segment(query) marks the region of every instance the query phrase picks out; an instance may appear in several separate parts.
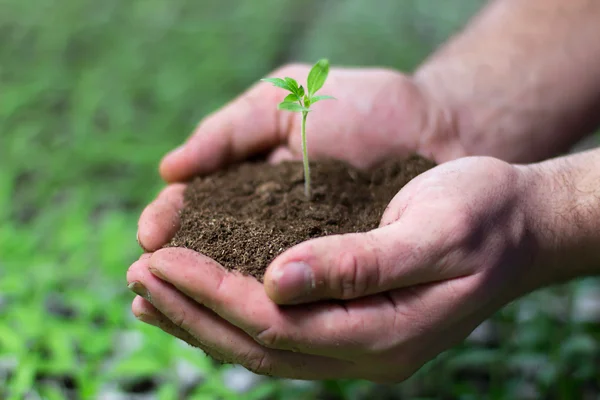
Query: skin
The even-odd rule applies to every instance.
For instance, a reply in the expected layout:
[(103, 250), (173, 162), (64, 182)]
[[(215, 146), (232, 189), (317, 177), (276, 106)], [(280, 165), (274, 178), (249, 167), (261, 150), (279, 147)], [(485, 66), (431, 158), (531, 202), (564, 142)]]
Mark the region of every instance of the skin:
[[(414, 80), (454, 116), (460, 142), (467, 154), (492, 156), (514, 163), (536, 162), (561, 154), (574, 143), (595, 129), (600, 123), (600, 81), (600, 44), (596, 39), (600, 34), (600, 3), (594, 0), (565, 1), (561, 0), (494, 0), (472, 20), (460, 34), (431, 56), (415, 73)], [(445, 146), (443, 141), (425, 134), (422, 139), (437, 151)]]
[[(166, 156), (161, 165), (161, 175), (171, 184), (142, 212), (137, 239), (148, 252), (129, 268), (126, 280), (138, 295), (131, 306), (136, 317), (182, 339), (221, 360), (238, 363), (257, 373), (303, 379), (361, 378), (379, 382), (397, 382), (406, 379), (431, 358), (462, 341), (476, 326), (505, 304), (537, 288), (574, 278), (598, 273), (600, 233), (596, 221), (600, 220), (599, 192), (600, 150), (529, 165), (510, 164), (536, 161), (558, 154), (598, 123), (600, 75), (591, 60), (600, 59), (600, 43), (591, 39), (600, 35), (600, 3), (592, 0), (561, 1), (557, 0), (504, 0), (491, 3), (466, 29), (432, 57), (411, 77), (389, 70), (333, 70), (324, 90), (345, 101), (325, 102), (314, 110), (307, 130), (311, 158), (336, 157), (366, 169), (385, 159), (417, 152), (444, 164), (412, 180), (388, 205), (378, 229), (365, 233), (333, 236), (306, 241), (282, 253), (268, 268), (264, 286), (251, 278), (228, 272), (213, 260), (186, 249), (159, 249), (174, 234), (182, 201), (183, 181), (196, 174), (208, 174), (230, 163), (264, 152), (274, 162), (300, 156), (299, 121), (291, 114), (276, 111), (282, 92), (260, 83), (200, 124), (185, 146)], [(309, 67), (294, 65), (272, 73), (302, 79)]]

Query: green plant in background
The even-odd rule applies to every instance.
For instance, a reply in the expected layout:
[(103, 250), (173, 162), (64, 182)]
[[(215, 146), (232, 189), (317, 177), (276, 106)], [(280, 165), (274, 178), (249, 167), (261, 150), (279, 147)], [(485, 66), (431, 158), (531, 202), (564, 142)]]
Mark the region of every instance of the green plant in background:
[(286, 90), (291, 93), (278, 105), (278, 109), (283, 110), (302, 113), (301, 126), (302, 149), (305, 183), (305, 195), (310, 201), (311, 197), (310, 168), (308, 156), (306, 134), (306, 122), (308, 114), (311, 111), (310, 106), (321, 100), (330, 99), (334, 99), (334, 97), (325, 95), (315, 95), (321, 89), (327, 78), (329, 71), (329, 61), (326, 59), (320, 59), (313, 67), (309, 73), (307, 80), (307, 92), (303, 86), (298, 86), (298, 82), (294, 79), (289, 77), (282, 78), (270, 78), (262, 79), (262, 81), (269, 82), (275, 86)]

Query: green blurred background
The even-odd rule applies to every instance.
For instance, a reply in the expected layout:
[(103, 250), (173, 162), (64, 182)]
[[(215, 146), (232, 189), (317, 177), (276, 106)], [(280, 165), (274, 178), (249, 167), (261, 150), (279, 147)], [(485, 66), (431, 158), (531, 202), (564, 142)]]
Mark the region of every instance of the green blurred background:
[(590, 279), (536, 293), (506, 308), (476, 330), (465, 344), (440, 356), (412, 379), (402, 385), (384, 386), (355, 381), (313, 383), (261, 378), (234, 366), (218, 366), (199, 352), (132, 318), (129, 307), (132, 296), (125, 288), (125, 270), (141, 253), (135, 242), (137, 216), (162, 186), (156, 170), (160, 156), (183, 141), (199, 120), (277, 66), (290, 61), (312, 62), (326, 56), (336, 65), (383, 65), (409, 71), (458, 28), (481, 6), (483, 0), (169, 0), (38, 0), (34, 1), (0, 0), (0, 399), (315, 399), (356, 399), (449, 398), (473, 399), (600, 398), (600, 292), (598, 282)]

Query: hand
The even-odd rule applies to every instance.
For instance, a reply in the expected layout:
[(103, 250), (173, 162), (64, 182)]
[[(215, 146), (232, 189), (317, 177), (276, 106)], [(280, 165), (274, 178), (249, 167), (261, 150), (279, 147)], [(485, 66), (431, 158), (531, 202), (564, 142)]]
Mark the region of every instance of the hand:
[[(396, 71), (383, 69), (345, 69), (333, 68), (322, 91), (335, 95), (338, 101), (322, 102), (314, 106), (308, 121), (307, 132), (309, 155), (314, 159), (325, 157), (347, 161), (360, 168), (368, 168), (388, 159), (418, 153), (440, 162), (466, 155), (456, 136), (452, 115), (431, 100), (430, 96), (410, 78)], [(267, 153), (272, 160), (301, 159), (300, 116), (295, 113), (277, 110), (277, 104), (283, 100), (287, 92), (263, 82), (255, 85), (235, 100), (201, 122), (186, 144), (164, 157), (159, 170), (167, 182), (184, 181), (198, 174), (207, 174), (234, 162), (262, 153)], [(304, 65), (290, 65), (267, 76), (290, 76), (301, 82), (305, 80), (310, 68)]]
[[(434, 356), (463, 340), (476, 326), (506, 303), (535, 288), (540, 271), (535, 265), (535, 246), (532, 240), (529, 210), (533, 209), (529, 188), (533, 179), (526, 167), (516, 167), (492, 158), (476, 157), (447, 163), (420, 176), (407, 185), (391, 202), (384, 215), (379, 228), (367, 233), (340, 235), (314, 239), (295, 246), (277, 257), (267, 271), (264, 286), (252, 278), (229, 272), (203, 255), (185, 249), (164, 249), (143, 257), (129, 269), (128, 278), (136, 291), (152, 302), (136, 297), (132, 310), (139, 318), (187, 341), (219, 359), (241, 364), (256, 373), (303, 379), (360, 378), (380, 382), (398, 382), (408, 377)], [(279, 305), (305, 303), (299, 307)]]
[[(409, 77), (395, 71), (382, 69), (337, 69), (333, 68), (322, 90), (340, 99), (320, 103), (314, 107), (307, 125), (308, 149), (311, 159), (334, 158), (348, 162), (359, 168), (368, 168), (391, 158), (403, 157), (415, 153), (428, 157), (440, 163), (466, 155), (455, 129), (457, 125), (451, 112), (445, 109)], [(186, 143), (166, 156), (160, 166), (161, 175), (168, 182), (183, 182), (196, 175), (208, 174), (235, 162), (266, 152), (270, 161), (275, 162), (287, 159), (301, 159), (300, 119), (296, 113), (277, 110), (277, 105), (285, 96), (285, 91), (263, 82), (257, 84), (228, 105), (202, 121)], [(183, 185), (173, 185), (165, 190), (144, 212), (139, 222), (138, 241), (145, 250), (153, 251), (167, 243), (177, 230), (179, 221), (172, 212), (173, 208), (181, 209)], [(304, 81), (311, 67), (303, 65), (291, 65), (274, 72), (268, 76), (288, 76)]]

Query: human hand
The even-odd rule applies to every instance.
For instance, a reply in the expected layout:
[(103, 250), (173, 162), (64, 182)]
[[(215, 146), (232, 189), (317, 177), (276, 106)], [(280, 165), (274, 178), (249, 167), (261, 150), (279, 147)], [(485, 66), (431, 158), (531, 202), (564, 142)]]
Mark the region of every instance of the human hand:
[[(332, 68), (322, 91), (334, 95), (339, 101), (322, 102), (311, 113), (307, 129), (309, 155), (314, 159), (326, 157), (346, 161), (360, 168), (367, 168), (389, 159), (417, 153), (441, 162), (465, 155), (456, 136), (452, 116), (438, 104), (434, 103), (429, 95), (409, 77), (393, 70)], [(160, 166), (161, 175), (168, 182), (184, 181), (194, 176), (213, 172), (229, 164), (265, 152), (273, 162), (284, 159), (301, 159), (300, 119), (297, 114), (278, 110), (277, 106), (285, 96), (284, 92), (268, 83), (260, 82), (226, 106), (203, 120), (185, 144), (165, 157)], [(302, 82), (311, 68), (306, 65), (289, 65), (274, 72), (268, 76), (289, 76)]]
[[(466, 154), (458, 138), (452, 113), (445, 109), (409, 77), (395, 71), (382, 69), (345, 69), (333, 68), (322, 90), (337, 97), (338, 101), (323, 102), (311, 112), (307, 130), (310, 159), (333, 158), (348, 162), (359, 168), (368, 168), (386, 160), (418, 153), (440, 163)], [(275, 162), (287, 159), (302, 159), (300, 121), (296, 113), (277, 110), (277, 105), (284, 97), (284, 91), (262, 81), (223, 108), (202, 121), (186, 143), (166, 156), (160, 166), (161, 175), (168, 183), (182, 182), (196, 175), (208, 174), (235, 162), (260, 154), (267, 154), (270, 161)], [(183, 185), (173, 183), (144, 211), (139, 222), (138, 241), (143, 248), (149, 251), (159, 249), (170, 240), (179, 227), (178, 218), (171, 212), (182, 207)], [(288, 76), (302, 80), (311, 68), (305, 65), (291, 65), (269, 74), (275, 76)]]
[(216, 358), (240, 364), (258, 373), (302, 379), (359, 378), (382, 382), (397, 382), (406, 378), (439, 353), (460, 342), (481, 322), (506, 303), (535, 288), (542, 274), (535, 265), (535, 247), (531, 232), (529, 187), (532, 179), (526, 168), (513, 166), (496, 159), (477, 157), (446, 163), (414, 179), (390, 203), (378, 229), (365, 233), (331, 236), (307, 241), (288, 250), (275, 259), (266, 272), (264, 286), (252, 278), (226, 271), (214, 261), (186, 249), (164, 249), (143, 257), (129, 269), (128, 282), (135, 282), (132, 288), (152, 302), (139, 297), (134, 300), (133, 311), (139, 318), (199, 347)]

